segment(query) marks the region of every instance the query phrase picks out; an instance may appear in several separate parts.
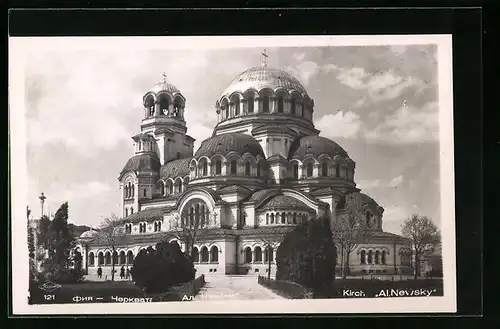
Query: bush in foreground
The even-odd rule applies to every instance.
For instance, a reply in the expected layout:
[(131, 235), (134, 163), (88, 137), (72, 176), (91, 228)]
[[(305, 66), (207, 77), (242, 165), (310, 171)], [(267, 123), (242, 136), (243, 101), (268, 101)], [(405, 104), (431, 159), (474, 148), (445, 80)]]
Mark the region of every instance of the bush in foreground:
[(319, 295), (325, 291), (330, 291), (335, 277), (336, 255), (336, 249), (332, 239), (332, 234), (328, 219), (319, 219), (306, 222), (299, 225), (292, 231), (286, 235), (283, 241), (278, 248), (276, 258), (277, 266), (276, 281), (291, 281), (314, 290), (315, 294)]
[(188, 282), (194, 279), (195, 273), (194, 265), (190, 259), (181, 251), (179, 246), (176, 242), (169, 243), (161, 241), (157, 244), (155, 249), (149, 248), (140, 252), (135, 259), (131, 272), (135, 284), (146, 292), (164, 292), (173, 286)]

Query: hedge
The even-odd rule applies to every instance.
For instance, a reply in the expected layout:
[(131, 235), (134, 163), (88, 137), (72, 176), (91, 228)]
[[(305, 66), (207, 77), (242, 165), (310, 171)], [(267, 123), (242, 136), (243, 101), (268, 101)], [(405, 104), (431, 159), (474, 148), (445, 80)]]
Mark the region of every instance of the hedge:
[(313, 298), (313, 294), (312, 290), (308, 289), (301, 285), (290, 281), (279, 280), (269, 279), (263, 276), (258, 276), (258, 283), (263, 286), (270, 289), (277, 294), (285, 298), (290, 299), (309, 299)]

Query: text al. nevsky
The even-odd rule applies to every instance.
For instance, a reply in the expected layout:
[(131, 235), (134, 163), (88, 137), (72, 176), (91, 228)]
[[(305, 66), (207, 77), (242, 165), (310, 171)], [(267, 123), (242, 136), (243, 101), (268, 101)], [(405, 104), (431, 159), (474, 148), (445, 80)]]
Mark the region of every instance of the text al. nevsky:
[[(437, 289), (382, 289), (379, 293), (375, 294), (375, 297), (428, 297), (435, 293)], [(342, 297), (367, 297), (366, 293), (362, 290), (358, 290), (344, 289), (342, 292)]]

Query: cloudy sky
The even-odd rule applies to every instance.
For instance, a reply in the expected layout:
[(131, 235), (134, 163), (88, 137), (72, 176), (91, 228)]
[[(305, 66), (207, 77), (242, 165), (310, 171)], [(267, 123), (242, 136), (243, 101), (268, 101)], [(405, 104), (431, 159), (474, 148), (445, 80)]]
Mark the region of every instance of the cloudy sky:
[[(62, 202), (69, 201), (70, 222), (98, 226), (103, 216), (119, 212), (120, 197), (117, 177), (128, 158), (133, 155), (131, 136), (139, 132), (142, 115), (142, 95), (166, 74), (169, 81), (178, 87), (187, 99), (186, 114), (188, 133), (196, 139), (196, 146), (211, 134), (216, 121), (213, 103), (236, 75), (251, 67), (260, 65), (262, 48), (222, 49), (150, 50), (131, 47), (128, 51), (110, 49), (79, 51), (56, 48), (52, 51), (29, 51), (25, 68), (26, 84), (27, 163), (29, 188), (28, 197), (34, 215), (40, 215), (38, 196), (42, 190), (47, 197), (45, 210), (54, 213)], [(402, 221), (414, 212), (431, 217), (439, 225), (440, 221), (439, 180), (439, 134), (437, 96), (437, 49), (435, 45), (399, 46), (302, 47), (267, 48), (269, 66), (284, 69), (299, 79), (315, 102), (314, 123), (323, 136), (333, 139), (345, 148), (356, 164), (356, 183), (385, 208), (384, 230), (399, 233)]]

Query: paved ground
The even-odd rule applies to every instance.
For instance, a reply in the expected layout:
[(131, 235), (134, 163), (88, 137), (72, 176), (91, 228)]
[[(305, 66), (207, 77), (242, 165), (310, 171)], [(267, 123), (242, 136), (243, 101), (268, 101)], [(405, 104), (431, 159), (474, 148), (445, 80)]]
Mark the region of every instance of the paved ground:
[(205, 276), (206, 284), (195, 297), (194, 300), (200, 301), (203, 300), (257, 300), (280, 299), (284, 298), (274, 293), (270, 290), (258, 284), (256, 276), (250, 276), (246, 275), (242, 276), (210, 276)]

